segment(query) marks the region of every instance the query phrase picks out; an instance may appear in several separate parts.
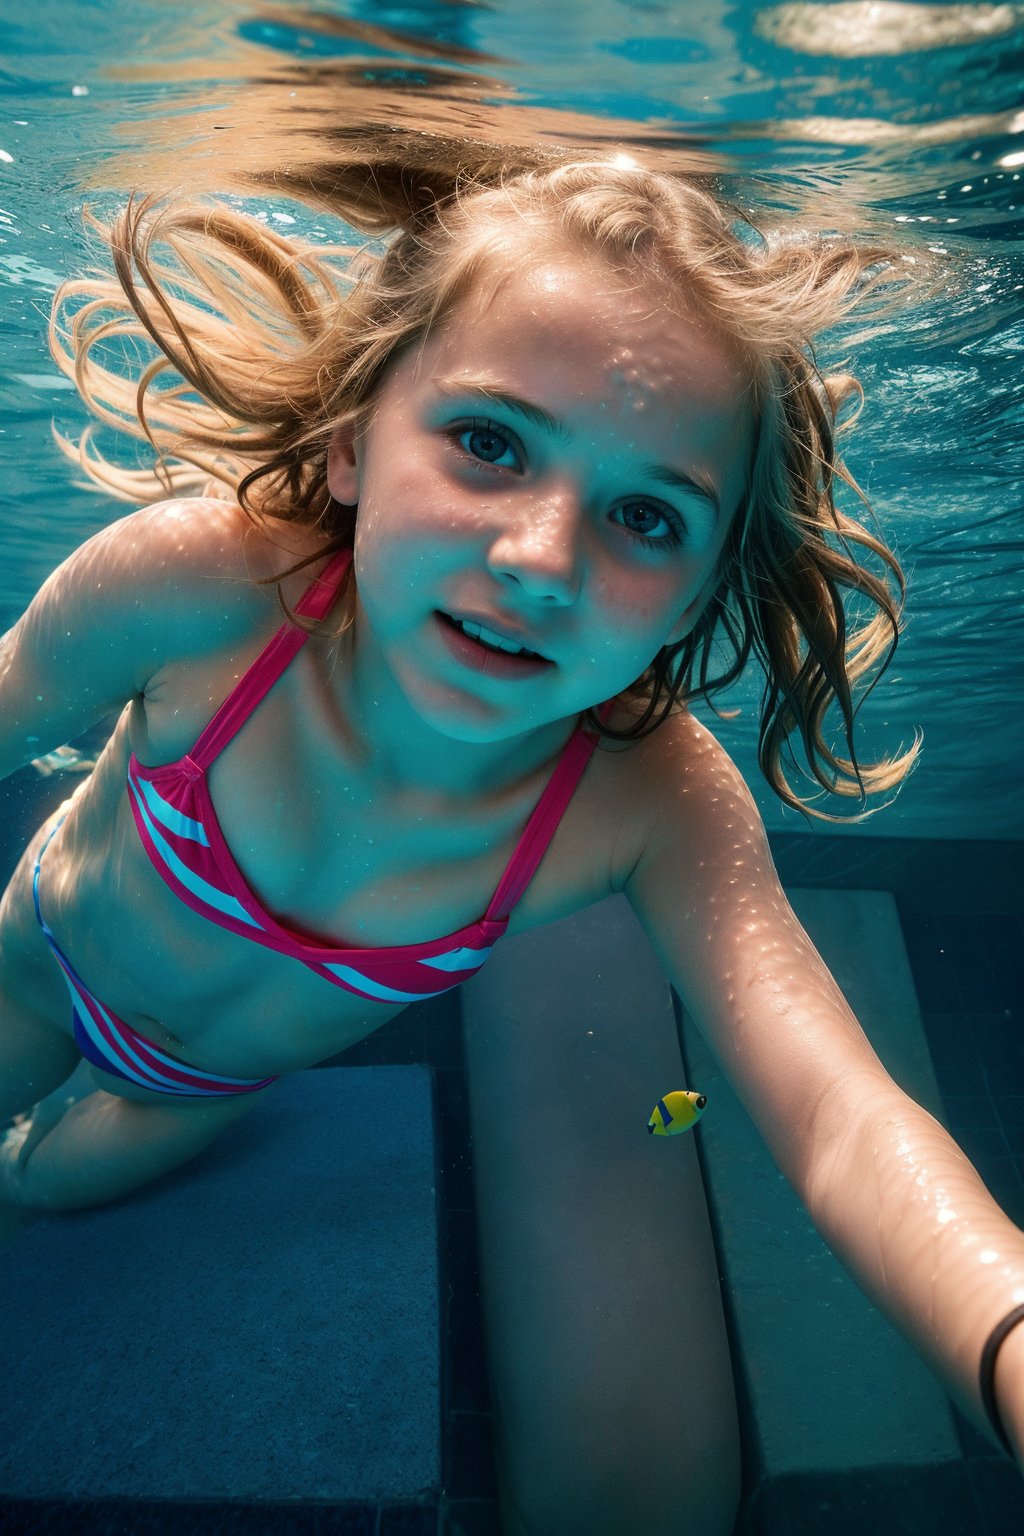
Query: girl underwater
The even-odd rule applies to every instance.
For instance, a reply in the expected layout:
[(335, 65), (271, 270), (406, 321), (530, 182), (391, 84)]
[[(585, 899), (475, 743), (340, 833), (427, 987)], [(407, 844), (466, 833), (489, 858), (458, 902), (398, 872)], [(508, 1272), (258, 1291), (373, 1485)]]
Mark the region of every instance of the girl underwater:
[[(918, 279), (899, 250), (790, 233), (762, 238), (701, 179), (570, 153), (477, 151), (440, 142), (430, 163), (341, 169), (318, 198), (370, 240), (343, 264), (223, 205), (132, 200), (108, 232), (117, 278), (70, 282), (56, 298), (53, 348), (95, 414), (156, 448), (155, 470), (116, 468), (85, 438), (75, 453), (96, 482), (138, 505), (60, 564), (1, 645), (2, 776), (119, 715), (95, 769), (29, 842), (0, 907), (0, 1124), (9, 1122), (0, 1183), (9, 1233), (38, 1215), (112, 1201), (192, 1159), (290, 1072), (327, 1059), (379, 1027), (409, 1002), (454, 987), (481, 968), (492, 945), (622, 891), (814, 1222), (869, 1296), (926, 1357), (956, 1401), (1019, 1459), (1024, 1455), (1024, 1240), (947, 1133), (890, 1079), (783, 895), (753, 799), (726, 752), (686, 706), (737, 678), (752, 650), (765, 669), (759, 764), (781, 800), (818, 817), (786, 780), (782, 754), (795, 731), (823, 792), (864, 798), (897, 787), (918, 755), (857, 763), (852, 687), (896, 646), (904, 582), (892, 551), (834, 504), (840, 409), (860, 392), (852, 375), (817, 370), (812, 338), (850, 312), (895, 303)], [(488, 1163), (500, 1185), (477, 1196), (538, 1235), (522, 1252), (516, 1294), (487, 1318), (503, 1528), (516, 1536), (632, 1536), (642, 1526), (726, 1536), (737, 1510), (740, 1451), (713, 1250), (693, 1256), (689, 1194), (665, 1177), (660, 1231), (680, 1257), (652, 1276), (628, 1188), (571, 1218), (543, 1187)], [(618, 1266), (634, 1255), (630, 1312), (576, 1306), (573, 1274)], [(528, 1136), (536, 1108), (525, 1095), (491, 1095), (498, 1139)], [(84, 1056), (96, 1087), (59, 1113), (51, 1105)], [(511, 1048), (498, 1026), (474, 1045), (472, 1072)], [(841, 711), (850, 757), (827, 745), (825, 714)], [(586, 1118), (573, 1116), (573, 1158), (587, 1159)], [(722, 637), (732, 653), (717, 677), (711, 645)], [(605, 1496), (610, 1455), (619, 1492)]]

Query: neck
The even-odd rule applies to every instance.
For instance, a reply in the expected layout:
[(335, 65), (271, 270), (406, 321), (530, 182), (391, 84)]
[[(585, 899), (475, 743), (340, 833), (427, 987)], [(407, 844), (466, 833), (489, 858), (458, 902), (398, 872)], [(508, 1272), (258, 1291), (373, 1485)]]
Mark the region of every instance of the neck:
[(436, 730), (413, 709), (388, 667), (384, 666), (358, 610), (354, 624), (333, 645), (329, 681), (334, 714), (354, 771), (373, 783), (375, 790), (396, 795), (497, 797), (514, 788), (557, 757), (577, 726), (578, 717), (548, 723), (518, 735), (492, 742), (465, 742)]

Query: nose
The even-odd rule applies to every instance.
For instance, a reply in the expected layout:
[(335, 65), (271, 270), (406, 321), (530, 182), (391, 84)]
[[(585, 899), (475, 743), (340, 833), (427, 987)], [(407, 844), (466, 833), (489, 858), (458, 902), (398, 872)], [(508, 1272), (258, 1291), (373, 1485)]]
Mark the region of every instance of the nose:
[(581, 586), (584, 560), (583, 537), (584, 532), (583, 511), (577, 489), (568, 483), (557, 487), (549, 487), (543, 496), (514, 508), (491, 544), (488, 559), (493, 574), (513, 579), (529, 597), (553, 605), (566, 606), (575, 601)]

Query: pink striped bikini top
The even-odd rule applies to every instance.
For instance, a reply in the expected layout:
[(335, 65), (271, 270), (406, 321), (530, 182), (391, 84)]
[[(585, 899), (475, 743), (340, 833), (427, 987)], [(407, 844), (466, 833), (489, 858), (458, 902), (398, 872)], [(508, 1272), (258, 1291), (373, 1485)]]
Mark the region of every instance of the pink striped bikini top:
[[(173, 763), (149, 767), (131, 755), (127, 782), (133, 816), (148, 857), (169, 887), (188, 907), (222, 927), (296, 959), (327, 980), (365, 999), (405, 1005), (454, 988), (480, 969), (507, 928), (509, 916), (535, 873), (596, 745), (596, 739), (579, 724), (564, 749), (548, 783), (526, 825), (483, 917), (442, 938), (410, 945), (364, 948), (329, 944), (280, 923), (258, 901), (231, 854), (218, 821), (207, 782), (207, 770), (271, 689), (309, 637), (305, 630), (286, 621), (248, 669), (187, 754)], [(319, 620), (329, 611), (349, 565), (350, 551), (336, 553), (307, 590), (295, 612)]]

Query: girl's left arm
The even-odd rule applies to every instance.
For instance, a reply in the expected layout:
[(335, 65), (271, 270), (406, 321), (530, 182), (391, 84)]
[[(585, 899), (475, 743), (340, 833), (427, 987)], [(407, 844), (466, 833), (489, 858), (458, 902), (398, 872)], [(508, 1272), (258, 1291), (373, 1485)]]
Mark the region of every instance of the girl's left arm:
[[(787, 1178), (805, 1203), (815, 1224), (867, 1294), (929, 1361), (959, 1405), (992, 1436), (979, 1387), (980, 1356), (993, 1327), (1024, 1300), (1024, 1235), (997, 1206), (966, 1156), (933, 1117), (906, 1095), (888, 1074), (783, 894), (756, 806), (738, 771), (708, 732), (688, 715), (660, 726), (658, 748), (644, 757), (651, 832), (625, 889), (683, 1003), (696, 1020)], [(1024, 1465), (1024, 1321), (1004, 1339), (995, 1371), (996, 1404), (1019, 1464)]]

